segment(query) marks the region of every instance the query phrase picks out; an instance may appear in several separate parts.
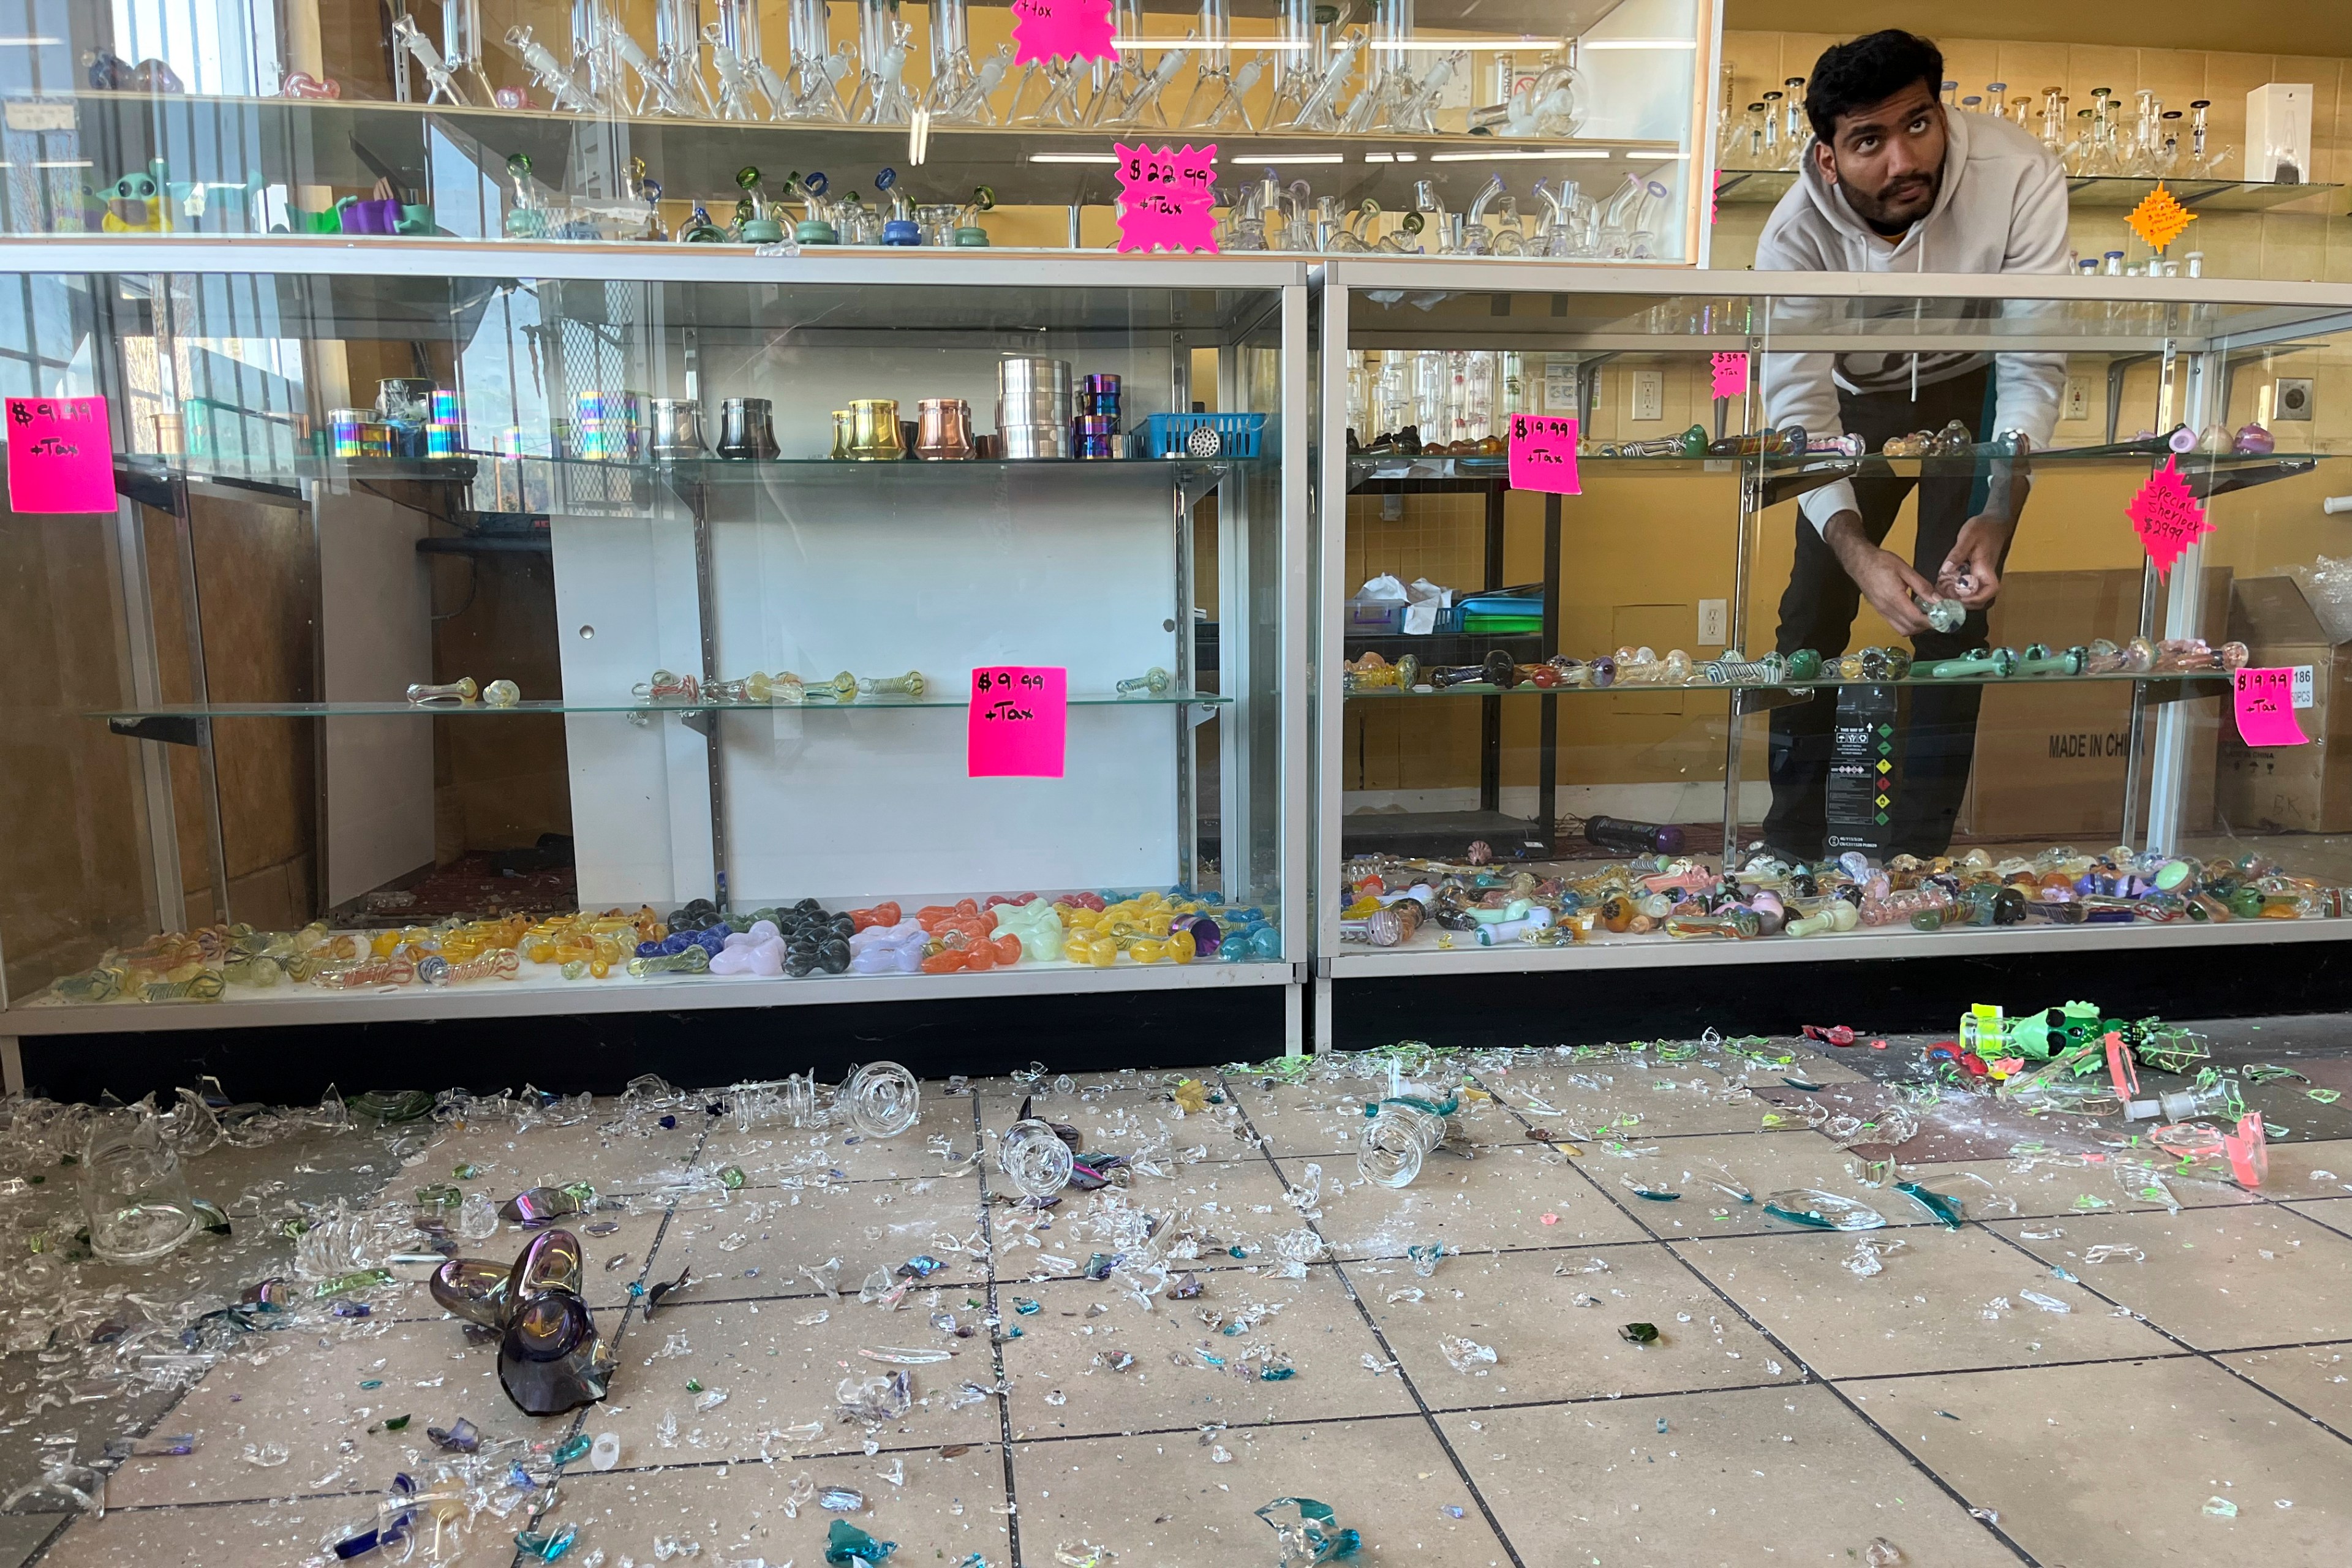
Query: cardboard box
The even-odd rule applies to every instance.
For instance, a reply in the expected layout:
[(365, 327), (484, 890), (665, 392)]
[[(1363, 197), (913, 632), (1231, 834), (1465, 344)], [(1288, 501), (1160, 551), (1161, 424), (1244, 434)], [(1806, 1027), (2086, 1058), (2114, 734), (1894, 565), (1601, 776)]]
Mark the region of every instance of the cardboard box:
[[(2072, 844), (2086, 851), (2111, 847), (2122, 831), (2134, 687), (2126, 681), (2080, 683), (2021, 680), (1988, 685), (1979, 720), (1969, 795), (1960, 815), (1961, 831), (1976, 840)], [(2060, 649), (2105, 637), (2122, 644), (2137, 631), (2142, 595), (2141, 569), (2009, 574), (1989, 617), (1991, 646), (2020, 648), (2037, 641)], [(2214, 818), (2217, 744), (2227, 701), (2217, 693), (2180, 703), (2190, 715), (2189, 772), (2181, 826), (2193, 833), (2210, 829)], [(2201, 625), (2218, 629), (2224, 622), (2231, 574), (2225, 566), (2204, 571)], [(2144, 744), (2152, 747), (2156, 710), (2150, 709)], [(2139, 807), (2144, 824), (2147, 784), (2143, 778)]]
[(2305, 746), (2260, 750), (2246, 748), (2231, 723), (2220, 751), (2220, 806), (2224, 824), (2238, 833), (2290, 831), (2342, 832), (2352, 828), (2352, 768), (2330, 763), (2352, 750), (2352, 645), (2333, 643), (2294, 579), (2281, 576), (2245, 579), (2235, 585), (2228, 636), (2248, 645), (2254, 668), (2311, 668), (2310, 703), (2295, 714), (2310, 742)]

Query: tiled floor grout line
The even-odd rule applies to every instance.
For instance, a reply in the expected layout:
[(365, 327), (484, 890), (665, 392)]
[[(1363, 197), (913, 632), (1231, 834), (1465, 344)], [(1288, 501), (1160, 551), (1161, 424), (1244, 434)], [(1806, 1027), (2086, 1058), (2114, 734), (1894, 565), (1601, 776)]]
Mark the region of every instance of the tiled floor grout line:
[[(2189, 1353), (2275, 1402), (2343, 1442), (2352, 1445), (2352, 1436), (2220, 1358), (2224, 1353), (2243, 1353), (2236, 1352), (2216, 1352), (2202, 1349), (2093, 1285), (2078, 1279), (2073, 1282), (2098, 1300), (2129, 1313), (2132, 1319)], [(1980, 1222), (1972, 1222), (2045, 1268), (2052, 1266), (2021, 1242)]]
[(1009, 1382), (1003, 1353), (1005, 1340), (999, 1301), (993, 1232), (992, 1195), (988, 1183), (985, 1156), (987, 1134), (979, 1094), (971, 1095), (975, 1147), (974, 1171), (981, 1197), (982, 1235), (988, 1248), (987, 1278), (983, 1281), (999, 1415), (1003, 1481), (1007, 1501), (1007, 1540), (1011, 1568), (1023, 1568), (1021, 1520), (1018, 1511), (1013, 1436), (1011, 1424)]
[[(1959, 1490), (1919, 1458), (1889, 1431), (1730, 1296), (1664, 1237), (1587, 1171), (1578, 1159), (1568, 1163), (1589, 1185), (1659, 1243), (1703, 1287), (1824, 1390), (1844, 1408), (1875, 1432), (1916, 1471), (1974, 1519), (1972, 1506)], [(1993, 1521), (1979, 1518), (1978, 1522), (2023, 1563), (2041, 1568), (2039, 1561)], [(1491, 1094), (1484, 1081), (1472, 1072), (1468, 1077)], [(1520, 1113), (1505, 1106), (1516, 1117)]]
[[(1329, 1265), (1384, 1358), (1393, 1367), (1401, 1384), (1413, 1402), (1426, 1427), (1445, 1456), (1515, 1568), (1528, 1568), (1526, 1563), (1413, 1380), (1345, 1271), (1345, 1268), (1335, 1260)], [(1217, 1082), (1248, 1130), (1258, 1152), (1286, 1194), (1292, 1186), (1222, 1068), (1217, 1073)], [(1330, 1249), (1319, 1226), (1301, 1213), (1298, 1220), (1314, 1233), (1327, 1256)]]

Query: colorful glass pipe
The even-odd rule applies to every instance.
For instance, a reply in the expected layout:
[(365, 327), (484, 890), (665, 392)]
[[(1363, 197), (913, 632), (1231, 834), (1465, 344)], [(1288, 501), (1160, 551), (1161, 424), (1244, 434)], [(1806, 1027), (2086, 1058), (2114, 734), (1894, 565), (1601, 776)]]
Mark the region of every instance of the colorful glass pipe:
[(1143, 675), (1120, 680), (1115, 685), (1116, 695), (1122, 698), (1141, 693), (1156, 696), (1163, 694), (1170, 689), (1171, 677), (1164, 668), (1155, 667)]

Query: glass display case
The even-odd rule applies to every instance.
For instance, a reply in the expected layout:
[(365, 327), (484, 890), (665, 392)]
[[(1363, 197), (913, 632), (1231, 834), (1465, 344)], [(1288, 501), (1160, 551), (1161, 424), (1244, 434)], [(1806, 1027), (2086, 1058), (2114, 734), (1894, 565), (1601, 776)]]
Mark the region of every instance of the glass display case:
[[(2344, 937), (2351, 780), (2329, 752), (2337, 637), (2352, 635), (2352, 590), (2331, 510), (2352, 510), (2347, 413), (2313, 390), (2343, 384), (2352, 289), (2203, 279), (1687, 273), (1670, 279), (1507, 262), (1402, 265), (1363, 258), (1320, 268), (1324, 366), (1318, 553), (1317, 1035), (1327, 1041), (1351, 978)], [(1917, 637), (1898, 634), (1837, 568), (1803, 502), (1859, 493), (1892, 551), (1927, 584)], [(1578, 494), (1513, 489), (1506, 447), (1514, 414), (1578, 421)], [(2237, 668), (2289, 668), (2308, 747), (2248, 747), (2232, 721)], [(1963, 521), (2004, 512), (2016, 521), (1989, 605), (1961, 604), (1938, 572)], [(2160, 573), (2130, 515), (2137, 496), (2169, 467), (2211, 527)], [(1901, 428), (1848, 396), (1829, 428), (1791, 428), (1785, 387), (1832, 370), (1892, 386)], [(2038, 438), (1998, 424), (2009, 376), (2039, 376), (2056, 409)]]
[(1717, 0), (1349, 0), (1234, 7), (1228, 0), (1099, 0), (1111, 34), (1104, 58), (1024, 58), (1010, 5), (889, 0), (159, 0), (110, 8), (28, 0), (20, 37), (0, 43), (8, 180), (0, 188), (0, 226), (12, 234), (359, 236), (370, 247), (463, 239), (1108, 249), (1118, 244), (1119, 145), (1214, 144), (1219, 249), (1696, 260), (1706, 241), (1704, 158), (1721, 27)]
[[(1305, 854), (1304, 662), (1309, 361), (1304, 270), (1280, 259), (1067, 258), (1053, 270), (936, 251), (756, 258), (687, 247), (451, 246), (396, 265), (300, 241), (150, 240), (127, 271), (92, 237), (0, 244), (17, 288), (0, 376), (10, 397), (103, 396), (116, 449), (111, 514), (5, 514), (11, 863), (0, 905), (8, 1035), (1212, 986), (1291, 986), (1307, 942), (1290, 867)], [(992, 763), (984, 731), (1011, 712), (1049, 756)]]

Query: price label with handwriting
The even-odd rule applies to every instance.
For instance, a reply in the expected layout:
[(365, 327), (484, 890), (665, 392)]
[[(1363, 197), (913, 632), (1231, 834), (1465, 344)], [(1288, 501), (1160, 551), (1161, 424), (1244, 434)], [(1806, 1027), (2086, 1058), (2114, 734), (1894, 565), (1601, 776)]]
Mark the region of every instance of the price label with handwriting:
[(1213, 214), (1216, 145), (1195, 148), (1188, 144), (1179, 151), (1115, 143), (1119, 183), (1119, 251), (1217, 251)]
[(2242, 668), (2233, 673), (2233, 704), (2236, 722), (2242, 739), (2248, 747), (2266, 748), (2302, 745), (2309, 742), (2294, 716), (2295, 668), (2289, 667), (2272, 668)]
[(1013, 33), (1016, 47), (1015, 64), (1066, 59), (1108, 59), (1116, 58), (1111, 0), (1012, 0)]
[(8, 494), (11, 510), (25, 513), (111, 513), (118, 508), (107, 400), (100, 396), (70, 398), (7, 398), (5, 410)]
[(968, 719), (968, 777), (1064, 777), (1067, 719), (1067, 677), (1063, 667), (989, 667), (973, 669)]
[(1569, 495), (1581, 494), (1577, 456), (1579, 426), (1576, 418), (1521, 414), (1510, 415), (1507, 448), (1508, 480), (1513, 489)]

